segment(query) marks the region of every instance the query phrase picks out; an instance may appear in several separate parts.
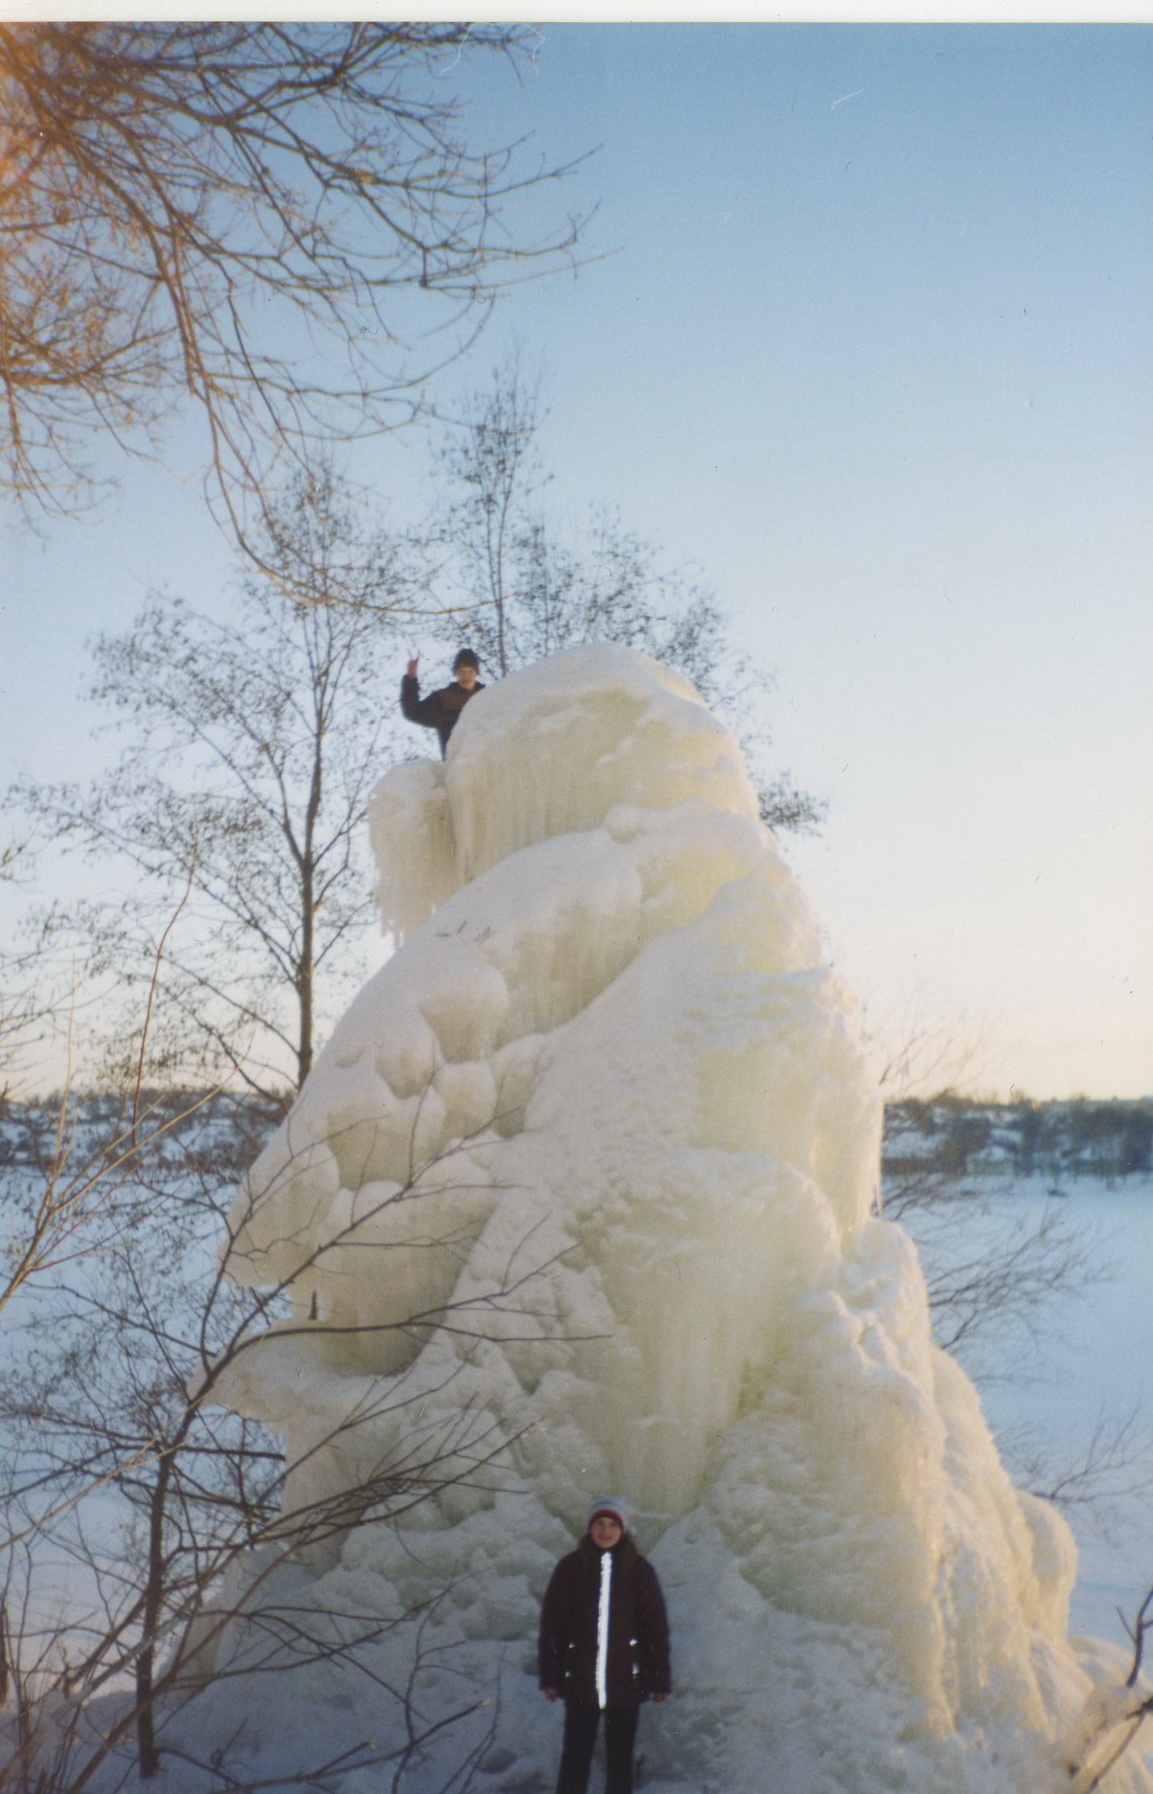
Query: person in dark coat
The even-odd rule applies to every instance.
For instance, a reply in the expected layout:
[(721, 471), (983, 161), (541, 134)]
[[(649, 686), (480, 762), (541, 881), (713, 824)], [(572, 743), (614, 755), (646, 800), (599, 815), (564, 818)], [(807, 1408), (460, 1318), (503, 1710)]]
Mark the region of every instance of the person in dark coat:
[(401, 686), (401, 709), (407, 720), (437, 730), (443, 759), (454, 727), (465, 705), (476, 692), (485, 689), (479, 681), (479, 659), (471, 649), (465, 648), (459, 651), (453, 663), (454, 681), (421, 699), (417, 674), (418, 658), (410, 659)]
[(668, 1621), (657, 1573), (639, 1552), (628, 1530), (628, 1515), (621, 1501), (606, 1497), (593, 1502), (585, 1535), (576, 1550), (562, 1558), (553, 1571), (543, 1602), (539, 1641), (539, 1681), (547, 1699), (565, 1702), (564, 1742), (555, 1794), (586, 1794), (596, 1734), (602, 1712), (605, 1720), (606, 1794), (632, 1794), (634, 1745), (640, 1704), (648, 1698), (661, 1703), (671, 1691)]

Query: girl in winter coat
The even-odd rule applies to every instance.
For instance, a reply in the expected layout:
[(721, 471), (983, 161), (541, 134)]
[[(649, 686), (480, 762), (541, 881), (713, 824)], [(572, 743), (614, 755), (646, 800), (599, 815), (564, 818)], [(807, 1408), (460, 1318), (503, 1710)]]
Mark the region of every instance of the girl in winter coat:
[(628, 1534), (628, 1515), (621, 1501), (605, 1497), (592, 1504), (586, 1533), (577, 1549), (559, 1561), (550, 1579), (542, 1610), (539, 1645), (539, 1680), (547, 1699), (565, 1701), (564, 1743), (555, 1794), (586, 1794), (597, 1727), (602, 1713), (605, 1720), (606, 1794), (632, 1794), (634, 1744), (640, 1703), (649, 1698), (661, 1703), (671, 1690), (667, 1615), (658, 1577)]

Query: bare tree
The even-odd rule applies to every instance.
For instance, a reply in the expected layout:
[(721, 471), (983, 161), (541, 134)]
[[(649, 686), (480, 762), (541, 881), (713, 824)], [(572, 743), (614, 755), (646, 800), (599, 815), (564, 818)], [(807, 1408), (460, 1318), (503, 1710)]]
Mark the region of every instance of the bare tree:
[[(981, 1063), (981, 1045), (962, 1017), (941, 1023), (908, 1013), (882, 1030), (866, 1014), (866, 1035), (879, 1057), (878, 1081), (886, 1107), (880, 1206), (885, 1218), (903, 1225), (915, 1240), (922, 1259), (935, 1339), (944, 1349), (958, 1354), (977, 1383), (1011, 1380), (1022, 1343), (1035, 1343), (1052, 1326), (1064, 1303), (1079, 1298), (1108, 1272), (1092, 1250), (1086, 1231), (1059, 1208), (1014, 1210), (1006, 1174), (970, 1168), (973, 1153), (988, 1144), (986, 1125), (965, 1093)], [(1021, 1465), (1053, 1482), (1063, 1481), (1063, 1471), (1039, 1471), (1035, 1452), (1028, 1446)]]
[[(421, 586), (403, 544), (362, 522), (329, 472), (301, 478), (274, 515), (264, 551), (271, 573), (246, 578), (236, 622), (221, 623), (178, 598), (153, 597), (127, 634), (97, 638), (94, 698), (111, 708), (130, 740), (117, 766), (89, 785), (18, 786), (13, 793), (47, 837), (133, 874), (126, 898), (54, 910), (47, 920), (49, 936), (82, 954), (90, 979), (103, 980), (133, 1024), (149, 1002), (149, 1075), (213, 1083), (233, 1072), (265, 1092), (305, 1079), (315, 1053), (322, 983), (339, 988), (340, 968), (370, 922), (371, 904), (362, 828), (369, 791), (381, 771), (393, 707), (381, 700), (381, 664), (394, 638), (393, 612), (411, 603)], [(130, 1067), (120, 1064), (113, 1087), (125, 1087)], [(286, 601), (284, 586), (303, 595)]]
[(142, 1105), (139, 1091), (127, 1117), (121, 1110), (108, 1127), (86, 1128), (67, 1091), (23, 1112), (24, 1137), (19, 1148), (7, 1150), (0, 1173), (0, 1208), (6, 1240), (0, 1258), (0, 1311), (48, 1278), (58, 1278), (79, 1261), (103, 1256), (139, 1220), (135, 1204), (126, 1196), (142, 1157), (154, 1153), (171, 1132), (212, 1098), (213, 1093), (169, 1096), (165, 1102), (151, 1094)]
[(493, 53), (515, 68), (529, 55), (534, 35), (523, 27), (431, 23), (275, 24), (194, 21), (4, 25), (0, 30), (0, 217), (5, 259), (0, 295), (1, 464), (5, 482), (29, 509), (71, 511), (98, 479), (97, 454), (112, 443), (131, 456), (158, 451), (163, 424), (188, 400), (204, 420), (209, 494), (245, 549), (258, 550), (245, 507), (262, 496), (280, 454), (307, 462), (311, 443), (369, 435), (413, 413), (420, 380), (471, 340), (498, 291), (511, 280), (570, 262), (582, 221), (568, 218), (535, 231), (526, 197), (569, 171), (529, 160), (521, 143), (473, 147), (462, 134), (459, 102), (445, 79), (463, 55)]
[(490, 387), (466, 396), (462, 428), (447, 437), (440, 450), (440, 463), (459, 495), (448, 509), (441, 529), (442, 539), (457, 554), (472, 602), (462, 622), (470, 630), (483, 657), (500, 676), (568, 643), (559, 622), (568, 605), (571, 569), (566, 567), (555, 583), (541, 579), (540, 559), (543, 545), (538, 532), (536, 578), (526, 578), (524, 564), (532, 527), (530, 507), (547, 480), (540, 463), (537, 440), (540, 423), (539, 377), (530, 378), (517, 354), (495, 373)]
[[(0, 1096), (0, 1279), (0, 1313), (48, 1280), (72, 1272), (79, 1261), (100, 1256), (120, 1238), (134, 1211), (124, 1197), (143, 1158), (156, 1153), (167, 1136), (213, 1099), (215, 1092), (167, 1093), (163, 1099), (144, 1089), (142, 1075), (155, 980), (149, 992), (133, 1082), (123, 1096), (77, 1102), (74, 1097), (71, 1025), (74, 992), (64, 1001), (68, 1047), (64, 1087), (52, 1097), (18, 1104), (7, 1089)], [(55, 1006), (49, 955), (42, 949), (0, 955), (0, 1064), (5, 1070), (34, 1055), (52, 1030)]]
[[(449, 1143), (394, 1189), (316, 1242), (287, 1240), (293, 1268), (257, 1289), (234, 1282), (239, 1246), (226, 1228), (223, 1252), (212, 1254), (223, 1225), (218, 1127), (208, 1115), (184, 1143), (138, 1163), (123, 1227), (80, 1276), (65, 1276), (11, 1337), (0, 1389), (0, 1429), (21, 1448), (10, 1455), (7, 1552), (50, 1540), (86, 1573), (94, 1607), (53, 1629), (10, 1623), (13, 1611), (28, 1610), (29, 1570), (9, 1580), (5, 1654), (20, 1687), (14, 1753), (32, 1786), (75, 1794), (131, 1740), (141, 1775), (153, 1776), (164, 1757), (163, 1721), (196, 1698), (210, 1676), (282, 1674), (335, 1658), (369, 1675), (372, 1649), (397, 1626), (406, 1627), (415, 1675), (427, 1602), (402, 1617), (324, 1607), (311, 1612), (276, 1583), (282, 1565), (333, 1545), (351, 1528), (394, 1523), (409, 1510), (453, 1486), (502, 1487), (500, 1460), (511, 1441), (488, 1416), (466, 1404), (445, 1416), (425, 1412), (430, 1393), (396, 1372), (334, 1416), (331, 1431), (290, 1462), (279, 1438), (227, 1408), (230, 1385), (253, 1355), (306, 1341), (310, 1351), (351, 1346), (370, 1357), (385, 1334), (419, 1341), (445, 1326), (479, 1341), (512, 1324), (519, 1339), (553, 1337), (531, 1304), (530, 1285), (543, 1266), (511, 1264), (487, 1286), (375, 1324), (342, 1325), (316, 1296), (349, 1249), (394, 1216), (396, 1237), (455, 1262), (466, 1241), (420, 1221), (422, 1197), (453, 1190), (454, 1158), (469, 1154), (477, 1136)], [(407, 1762), (429, 1734), (408, 1694), (394, 1692), (388, 1745), (356, 1745), (359, 1762)], [(330, 1450), (365, 1467), (336, 1493), (310, 1494), (309, 1460)], [(132, 1691), (95, 1730), (78, 1722), (81, 1708), (129, 1678)], [(85, 1504), (96, 1493), (123, 1506), (129, 1526), (84, 1525)], [(248, 1644), (235, 1668), (221, 1643), (240, 1628)], [(243, 1564), (242, 1593), (228, 1595), (224, 1573)], [(218, 1760), (210, 1767), (232, 1786)]]
[(998, 1447), (1013, 1470), (1014, 1480), (1031, 1493), (1058, 1506), (1074, 1522), (1078, 1512), (1092, 1511), (1094, 1530), (1107, 1537), (1115, 1516), (1123, 1522), (1133, 1511), (1133, 1503), (1146, 1499), (1153, 1465), (1153, 1443), (1143, 1426), (1139, 1403), (1119, 1412), (1105, 1400), (1087, 1437), (1073, 1442), (1068, 1436), (1057, 1437), (1036, 1425), (1024, 1423), (998, 1429)]
[[(958, 1029), (912, 1029), (904, 1050), (888, 1056), (882, 1080), (888, 1099), (880, 1210), (911, 1233), (921, 1256), (935, 1341), (961, 1360), (979, 1388), (1016, 1383), (1043, 1378), (1044, 1344), (1058, 1337), (1073, 1305), (1084, 1302), (1116, 1272), (1091, 1223), (1058, 1198), (1051, 1175), (1054, 1140), (1040, 1153), (1038, 1136), (1051, 1132), (1034, 1105), (1020, 1099), (999, 1111), (951, 1088), (917, 1096), (919, 1077), (931, 1077), (943, 1068), (964, 1071), (979, 1055)], [(1121, 1412), (1104, 1404), (1087, 1436), (1047, 1437), (1034, 1427), (1016, 1424), (999, 1429), (999, 1447), (1018, 1484), (1069, 1512), (1091, 1508), (1099, 1523), (1112, 1507), (1122, 1510), (1146, 1484), (1153, 1446), (1135, 1411)], [(1018, 1182), (1045, 1165), (1045, 1179), (1026, 1194)], [(1003, 1155), (999, 1163), (981, 1162), (990, 1146)]]
[(1124, 1622), (1134, 1651), (1125, 1684), (1115, 1688), (1097, 1686), (1091, 1691), (1080, 1719), (1079, 1733), (1068, 1752), (1065, 1766), (1071, 1794), (1093, 1794), (1134, 1741), (1153, 1709), (1153, 1696), (1139, 1688), (1146, 1639), (1153, 1629), (1153, 1587), (1143, 1598), (1132, 1625)]
[(888, 1170), (884, 1182), (884, 1215), (912, 1232), (922, 1257), (935, 1338), (945, 1350), (959, 1354), (978, 1381), (1005, 1380), (1019, 1361), (1015, 1343), (1036, 1340), (1055, 1323), (1066, 1301), (1083, 1294), (1107, 1273), (1094, 1257), (1085, 1234), (1060, 1207), (1048, 1206), (1038, 1215), (1014, 1213), (1008, 1204), (1009, 1190), (1004, 1177), (968, 1175), (963, 1168), (926, 1162)]
[(784, 774), (768, 774), (770, 678), (733, 649), (725, 611), (711, 591), (666, 565), (658, 548), (625, 527), (614, 510), (594, 508), (580, 542), (566, 546), (541, 500), (551, 479), (541, 462), (539, 440), (543, 417), (538, 382), (515, 354), (496, 370), (488, 386), (470, 396), (456, 430), (450, 428), (439, 459), (451, 496), (435, 529), (449, 557), (445, 571), (456, 595), (446, 604), (455, 638), (465, 631), (486, 662), (502, 675), (572, 644), (610, 640), (641, 650), (683, 673), (738, 734), (760, 785), (763, 819), (776, 829), (812, 830), (824, 807)]
[[(44, 959), (31, 943), (20, 943), (5, 939), (0, 945), (0, 1115), (14, 1094), (21, 1074), (20, 1063), (45, 1026), (52, 1004), (43, 985)], [(31, 864), (30, 841), (25, 837), (11, 840), (0, 849), (0, 889), (16, 886)]]

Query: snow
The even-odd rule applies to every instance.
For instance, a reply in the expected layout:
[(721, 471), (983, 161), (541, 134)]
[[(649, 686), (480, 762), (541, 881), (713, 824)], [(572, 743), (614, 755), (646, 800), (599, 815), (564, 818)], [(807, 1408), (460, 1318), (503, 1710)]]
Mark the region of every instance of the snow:
[(1056, 1470), (1083, 1462), (1095, 1441), (1120, 1439), (1122, 1458), (1095, 1500), (1073, 1507), (1080, 1559), (1070, 1621), (1073, 1633), (1122, 1638), (1118, 1612), (1131, 1619), (1137, 1603), (1153, 1582), (1153, 1512), (1149, 1499), (1153, 1426), (1153, 1308), (1149, 1302), (1148, 1269), (1153, 1260), (1153, 1178), (1146, 1174), (1128, 1178), (1068, 1180), (1069, 1196), (1052, 1197), (1049, 1177), (1020, 1178), (999, 1194), (987, 1225), (1003, 1236), (1021, 1218), (1031, 1225), (1057, 1201), (1082, 1241), (1086, 1274), (1100, 1273), (1077, 1300), (1064, 1303), (1056, 1326), (1037, 1343), (1005, 1342), (1009, 1374), (989, 1383), (984, 1407), (998, 1437), (1042, 1448)]
[[(295, 1322), (238, 1359), (226, 1399), (282, 1430), (290, 1458), (287, 1517), (419, 1454), (440, 1453), (446, 1481), (385, 1525), (366, 1522), (286, 1569), (251, 1566), (227, 1597), (375, 1627), (369, 1682), (338, 1653), (245, 1699), (243, 1676), (210, 1687), (195, 1707), (197, 1739), (234, 1737), (239, 1760), (277, 1776), (375, 1735), (399, 1737), (406, 1709), (429, 1726), (483, 1702), (416, 1753), (404, 1787), (431, 1794), (474, 1752), (474, 1787), (504, 1794), (552, 1783), (560, 1718), (544, 1706), (531, 1673), (537, 1608), (546, 1578), (599, 1487), (621, 1488), (666, 1590), (673, 1622), (675, 1697), (641, 1726), (650, 1785), (671, 1794), (1037, 1793), (1070, 1785), (1065, 1763), (1090, 1714), (1112, 1715), (1123, 1668), (1100, 1646), (1080, 1659), (1066, 1637), (1076, 1558), (1071, 1532), (1055, 1510), (1013, 1488), (965, 1372), (933, 1346), (917, 1250), (898, 1227), (874, 1218), (881, 1108), (860, 1047), (854, 1001), (825, 962), (821, 933), (758, 810), (736, 743), (682, 680), (623, 648), (574, 649), (484, 690), (464, 712), (444, 764), (402, 767), (378, 787), (371, 818), (384, 926), (403, 944), (351, 1004), (286, 1123), (251, 1170), (233, 1210), (230, 1272), (257, 1286), (295, 1275)], [(235, 1672), (265, 1649), (260, 1621), (227, 1625), (215, 1661)], [(1153, 1791), (1153, 1771), (1131, 1752), (1110, 1774), (1112, 1794)], [(379, 1768), (341, 1776), (342, 1794), (379, 1787)]]

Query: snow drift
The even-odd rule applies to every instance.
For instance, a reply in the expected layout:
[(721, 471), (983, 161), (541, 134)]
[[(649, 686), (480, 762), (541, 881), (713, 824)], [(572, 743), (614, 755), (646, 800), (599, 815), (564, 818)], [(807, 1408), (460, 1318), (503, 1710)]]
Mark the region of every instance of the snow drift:
[[(233, 1273), (258, 1286), (297, 1274), (295, 1322), (239, 1360), (226, 1399), (282, 1432), (293, 1468), (285, 1510), (302, 1513), (391, 1466), (411, 1490), (391, 1524), (355, 1524), (269, 1580), (304, 1610), (401, 1620), (373, 1646), (374, 1683), (333, 1661), (269, 1685), (248, 1705), (243, 1747), (268, 1772), (398, 1723), (403, 1691), (422, 1728), (479, 1700), (487, 1704), (413, 1754), (404, 1787), (432, 1790), (473, 1752), (474, 1786), (501, 1794), (552, 1786), (561, 1724), (532, 1677), (537, 1606), (551, 1565), (579, 1529), (591, 1492), (614, 1487), (632, 1501), (639, 1543), (660, 1571), (673, 1619), (675, 1697), (641, 1722), (648, 1785), (721, 1794), (1037, 1793), (1071, 1786), (1064, 1759), (1094, 1685), (1065, 1638), (1075, 1550), (1062, 1518), (1009, 1483), (967, 1377), (932, 1344), (919, 1260), (904, 1232), (876, 1217), (881, 1109), (858, 1043), (853, 1001), (825, 962), (819, 929), (767, 829), (735, 741), (682, 679), (626, 649), (587, 646), (489, 687), (464, 712), (445, 763), (399, 767), (379, 784), (371, 812), (384, 926), (403, 944), (348, 1009), (285, 1125), (253, 1168), (235, 1206)], [(1114, 1794), (1153, 1790), (1153, 1779), (1132, 1756), (1110, 1773)], [(224, 1730), (227, 1693), (210, 1690), (197, 1726)], [(217, 1658), (243, 1663), (251, 1628), (235, 1623)]]

